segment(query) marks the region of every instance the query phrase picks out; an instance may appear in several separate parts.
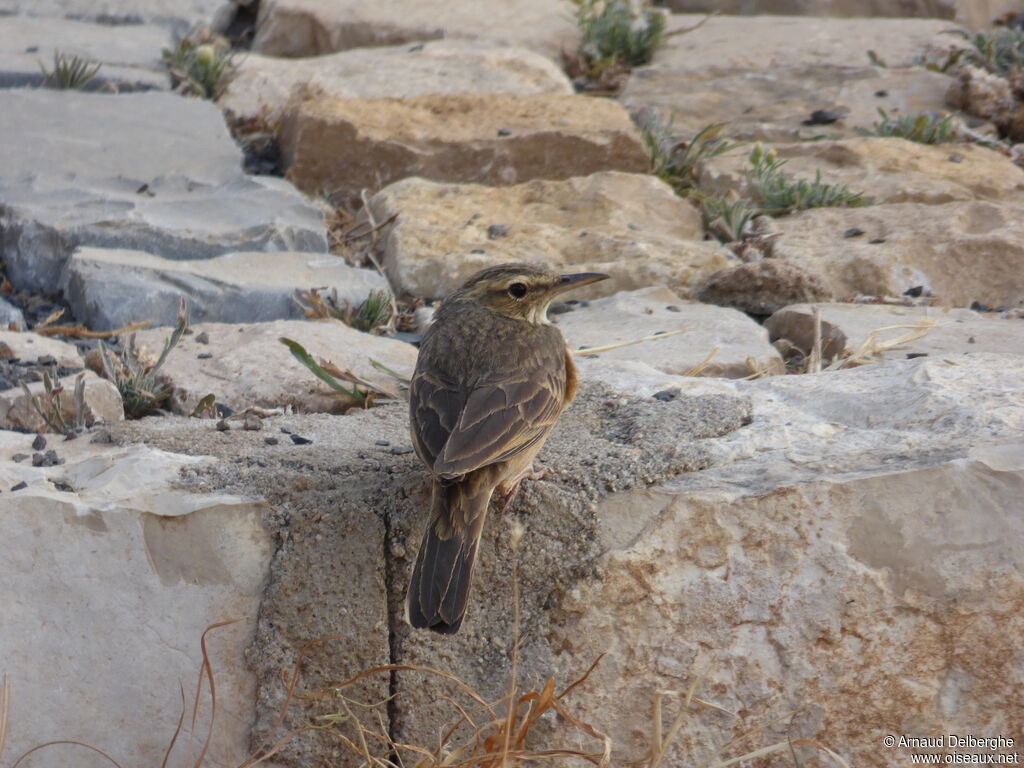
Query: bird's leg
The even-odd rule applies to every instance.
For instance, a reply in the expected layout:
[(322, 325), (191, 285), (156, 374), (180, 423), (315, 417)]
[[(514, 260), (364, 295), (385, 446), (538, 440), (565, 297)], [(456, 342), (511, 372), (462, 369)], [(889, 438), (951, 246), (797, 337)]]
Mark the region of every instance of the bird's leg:
[(497, 516), (499, 523), (503, 518), (504, 514), (510, 505), (518, 490), (520, 483), (525, 479), (533, 481), (539, 480), (546, 477), (550, 474), (550, 470), (545, 467), (535, 470), (533, 464), (531, 463), (513, 477), (501, 484), (498, 489), (502, 494), (502, 504)]

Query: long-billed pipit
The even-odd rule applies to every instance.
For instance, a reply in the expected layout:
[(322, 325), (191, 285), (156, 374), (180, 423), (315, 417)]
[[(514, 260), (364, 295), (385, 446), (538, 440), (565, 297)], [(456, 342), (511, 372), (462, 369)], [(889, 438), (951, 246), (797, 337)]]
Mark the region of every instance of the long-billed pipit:
[(430, 520), (414, 565), (408, 593), (407, 616), (412, 626), (442, 633), (456, 633), (464, 620), (472, 580), (474, 563), (490, 500), (495, 489), (509, 500), (564, 409), (576, 394), (576, 371), (562, 334), (546, 320), (548, 305), (560, 293), (607, 278), (600, 273), (562, 274), (524, 264), (508, 264), (488, 268), (471, 277), (442, 303), (423, 338), (410, 388), (411, 432), (415, 451), (431, 473), (432, 495)]

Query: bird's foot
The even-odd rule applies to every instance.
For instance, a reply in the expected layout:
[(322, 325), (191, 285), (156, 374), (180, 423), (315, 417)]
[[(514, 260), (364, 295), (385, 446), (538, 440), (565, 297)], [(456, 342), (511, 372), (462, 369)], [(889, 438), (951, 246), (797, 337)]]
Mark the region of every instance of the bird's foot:
[(546, 466), (536, 470), (532, 464), (525, 468), (515, 476), (498, 488), (502, 493), (502, 503), (498, 515), (498, 521), (502, 520), (505, 513), (518, 491), (520, 485), (523, 480), (529, 480), (534, 481), (543, 479), (552, 473)]

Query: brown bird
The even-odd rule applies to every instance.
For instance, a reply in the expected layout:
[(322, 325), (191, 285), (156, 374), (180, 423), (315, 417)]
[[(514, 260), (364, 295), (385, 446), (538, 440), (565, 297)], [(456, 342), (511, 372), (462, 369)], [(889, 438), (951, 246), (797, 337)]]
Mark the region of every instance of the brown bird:
[(431, 473), (432, 495), (430, 520), (415, 561), (407, 598), (407, 617), (412, 626), (447, 634), (457, 632), (465, 616), (477, 551), (491, 497), (497, 487), (507, 504), (565, 407), (574, 397), (577, 384), (575, 368), (562, 334), (546, 320), (548, 305), (562, 292), (608, 278), (601, 273), (561, 274), (525, 264), (504, 264), (476, 273), (442, 303), (423, 338), (410, 387), (411, 430), (414, 449)]

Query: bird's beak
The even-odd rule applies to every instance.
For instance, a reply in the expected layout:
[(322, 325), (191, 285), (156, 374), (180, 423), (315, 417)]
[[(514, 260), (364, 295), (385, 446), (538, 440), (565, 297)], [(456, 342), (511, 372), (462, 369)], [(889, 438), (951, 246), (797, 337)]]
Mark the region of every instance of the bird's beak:
[(560, 281), (553, 286), (550, 292), (553, 296), (566, 291), (594, 283), (603, 280), (607, 279), (611, 276), (603, 273), (577, 273), (573, 274), (564, 274), (560, 276)]

